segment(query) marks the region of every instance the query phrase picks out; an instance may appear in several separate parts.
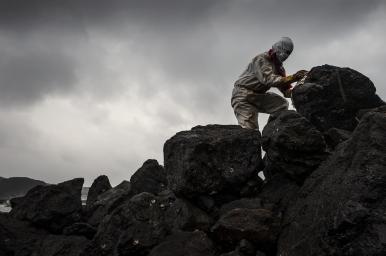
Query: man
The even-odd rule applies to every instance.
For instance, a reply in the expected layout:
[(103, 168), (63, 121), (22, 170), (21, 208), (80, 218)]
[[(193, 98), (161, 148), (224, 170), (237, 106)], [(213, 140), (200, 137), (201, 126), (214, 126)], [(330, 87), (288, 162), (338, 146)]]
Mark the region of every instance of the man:
[(287, 37), (282, 37), (278, 42), (274, 43), (271, 49), (267, 52), (257, 55), (250, 63), (246, 69), (235, 83), (232, 95), (231, 104), (239, 124), (242, 128), (259, 129), (258, 124), (258, 112), (270, 114), (288, 109), (288, 103), (286, 99), (272, 92), (267, 92), (270, 88), (274, 87), (279, 89), (283, 93), (284, 97), (291, 98), (291, 83), (301, 80), (306, 75), (307, 71), (301, 70), (293, 75), (286, 76), (282, 63), (286, 60), (293, 50), (293, 43), (291, 39)]

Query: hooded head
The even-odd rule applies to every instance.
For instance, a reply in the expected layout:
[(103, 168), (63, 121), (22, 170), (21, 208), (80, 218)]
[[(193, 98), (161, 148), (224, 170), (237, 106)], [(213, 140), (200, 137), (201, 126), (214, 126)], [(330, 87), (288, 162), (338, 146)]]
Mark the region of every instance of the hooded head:
[(280, 40), (273, 44), (272, 49), (275, 54), (277, 59), (281, 62), (283, 62), (286, 60), (293, 50), (294, 46), (292, 40), (288, 37), (282, 37)]

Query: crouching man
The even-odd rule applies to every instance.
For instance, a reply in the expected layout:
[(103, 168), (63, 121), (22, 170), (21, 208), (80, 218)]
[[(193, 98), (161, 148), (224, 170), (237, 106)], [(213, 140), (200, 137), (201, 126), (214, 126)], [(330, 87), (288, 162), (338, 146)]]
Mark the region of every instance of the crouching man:
[(278, 42), (274, 43), (272, 47), (269, 51), (258, 55), (252, 59), (246, 69), (235, 83), (232, 94), (231, 103), (236, 117), (240, 126), (251, 129), (259, 129), (258, 122), (258, 112), (269, 114), (288, 109), (288, 101), (284, 98), (277, 94), (272, 92), (268, 92), (269, 88), (276, 87), (282, 92), (284, 97), (290, 98), (292, 88), (291, 83), (301, 80), (306, 75), (307, 71), (301, 70), (292, 75), (286, 76), (285, 70), (282, 63), (286, 60), (293, 50), (293, 43), (291, 39), (287, 37), (283, 37)]

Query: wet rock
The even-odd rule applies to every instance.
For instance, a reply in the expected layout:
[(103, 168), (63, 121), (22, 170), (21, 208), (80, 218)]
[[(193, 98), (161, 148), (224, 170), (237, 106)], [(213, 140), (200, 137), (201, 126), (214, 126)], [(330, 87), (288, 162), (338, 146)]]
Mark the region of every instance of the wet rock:
[(287, 110), (275, 115), (271, 115), (269, 123), (265, 127), (263, 131), (262, 142), (262, 146), (266, 153), (266, 166), (264, 170), (264, 175), (268, 180), (276, 173), (283, 173), (295, 180), (301, 183), (313, 170), (317, 168), (322, 161), (327, 157), (326, 148), (326, 144), (322, 133), (317, 130), (309, 121), (298, 113), (292, 110)]
[(49, 235), (42, 240), (37, 249), (33, 252), (31, 256), (79, 256), (82, 252), (89, 242), (85, 237), (79, 236), (69, 236)]
[(262, 208), (262, 204), (261, 199), (257, 198), (243, 198), (228, 203), (223, 205), (220, 209), (219, 214), (222, 215), (223, 215), (231, 210), (238, 208), (251, 209), (257, 209)]
[(114, 253), (121, 255), (147, 255), (151, 249), (162, 241), (174, 231), (182, 230), (191, 231), (196, 229), (203, 230), (208, 230), (212, 223), (211, 219), (202, 211), (192, 205), (187, 201), (177, 197), (170, 191), (165, 190), (157, 196), (146, 192), (136, 195), (105, 218), (99, 228), (96, 236), (94, 237), (92, 246), (90, 246), (84, 255), (111, 255)]
[(271, 211), (264, 209), (246, 209), (238, 208), (230, 211), (223, 215), (212, 228), (212, 231), (217, 240), (226, 245), (231, 246), (239, 243), (243, 239), (249, 240), (262, 250), (271, 252), (275, 250), (275, 243), (280, 230), (280, 219), (273, 216)]
[(369, 78), (354, 70), (349, 68), (343, 68), (327, 65), (312, 68), (308, 74), (304, 84), (294, 88), (292, 94), (293, 103), (298, 112), (304, 116), (321, 131), (326, 131), (332, 127), (350, 131), (354, 130), (358, 123), (357, 115), (358, 110), (363, 109), (374, 108), (385, 104), (376, 94), (376, 89)]
[(164, 160), (169, 186), (175, 193), (189, 197), (195, 197), (204, 194), (209, 194), (217, 193), (224, 190), (234, 190), (238, 193), (245, 182), (252, 176), (257, 174), (257, 169), (261, 163), (260, 134), (257, 130), (244, 129), (239, 126), (231, 125), (209, 125), (207, 126), (198, 126), (188, 131), (179, 132), (165, 143), (164, 148)]
[(143, 192), (147, 192), (151, 193), (156, 194), (166, 189), (167, 183), (166, 173), (163, 167), (158, 164), (157, 160), (150, 159), (145, 161), (142, 167), (137, 170), (131, 177), (130, 182), (132, 185), (133, 192), (136, 194)]
[(48, 234), (48, 232), (43, 230), (39, 230), (32, 226), (30, 223), (13, 218), (8, 214), (0, 213), (0, 256), (11, 256), (15, 255), (19, 256), (26, 255), (31, 255), (36, 248), (38, 242), (44, 239)]
[(92, 203), (88, 208), (86, 215), (87, 222), (92, 226), (97, 227), (101, 222), (105, 216), (109, 214), (115, 209), (131, 198), (134, 194), (132, 190), (130, 182), (124, 180), (122, 183), (115, 187), (108, 190), (102, 194), (98, 196), (97, 200)]
[(112, 188), (108, 178), (106, 175), (101, 175), (95, 179), (90, 188), (88, 193), (87, 198), (86, 206), (90, 206), (96, 201), (98, 196), (110, 189)]
[(92, 226), (87, 223), (75, 223), (70, 226), (66, 227), (63, 231), (63, 234), (69, 236), (83, 236), (87, 238), (88, 239), (92, 239), (96, 233), (97, 230)]
[(149, 256), (204, 256), (208, 256), (215, 255), (215, 250), (213, 242), (209, 239), (205, 233), (201, 231), (195, 231), (193, 232), (178, 232), (168, 237), (161, 243), (157, 246), (150, 252)]
[(300, 191), (297, 200), (289, 206), (284, 219), (284, 230), (280, 237), (278, 254), (289, 256), (316, 255), (386, 255), (386, 221), (384, 214), (386, 207), (386, 174), (385, 170), (386, 162), (386, 114), (373, 112), (365, 115), (353, 133), (350, 139), (340, 144), (334, 154), (307, 179)]
[(17, 199), (17, 203), (10, 213), (13, 217), (31, 222), (35, 225), (59, 234), (65, 226), (68, 226), (80, 220), (82, 207), (81, 202), (81, 191), (84, 180), (82, 177), (54, 185), (44, 186), (37, 186), (32, 189), (22, 198)]

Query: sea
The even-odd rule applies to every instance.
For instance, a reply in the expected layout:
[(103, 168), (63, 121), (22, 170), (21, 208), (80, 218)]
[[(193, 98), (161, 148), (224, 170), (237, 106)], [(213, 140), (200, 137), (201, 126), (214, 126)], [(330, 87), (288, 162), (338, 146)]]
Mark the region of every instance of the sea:
[[(0, 212), (4, 212), (7, 213), (11, 211), (11, 209), (12, 209), (10, 205), (9, 200), (3, 200), (5, 201), (0, 201)], [(84, 205), (86, 204), (87, 196), (89, 189), (89, 187), (83, 187), (81, 197), (82, 205)]]

